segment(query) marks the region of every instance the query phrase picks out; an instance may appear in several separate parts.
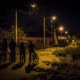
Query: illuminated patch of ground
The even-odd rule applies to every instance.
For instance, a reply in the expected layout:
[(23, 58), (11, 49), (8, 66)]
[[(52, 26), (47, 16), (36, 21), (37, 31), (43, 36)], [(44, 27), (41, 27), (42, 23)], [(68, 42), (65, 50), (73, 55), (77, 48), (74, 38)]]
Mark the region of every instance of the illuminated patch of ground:
[[(19, 59), (20, 56), (19, 55), (16, 56), (16, 62), (11, 64), (12, 64), (6, 67), (5, 69), (2, 69), (0, 70), (0, 80), (2, 80), (2, 78), (4, 78), (3, 80), (12, 80), (13, 77), (14, 80), (20, 80), (20, 78), (25, 77), (26, 78), (26, 77), (29, 77), (30, 78), (32, 75), (36, 75), (39, 74), (40, 72), (31, 71), (30, 73), (27, 73), (25, 72), (25, 67), (28, 65), (28, 62), (29, 62), (29, 54), (28, 53), (26, 53), (26, 63), (22, 67), (15, 70), (10, 69), (17, 63), (21, 60)], [(49, 69), (51, 68), (51, 63), (55, 62), (60, 63), (61, 62), (60, 59), (57, 57), (58, 56), (52, 55), (52, 52), (59, 48), (47, 48), (47, 49), (40, 49), (40, 50), (36, 50), (36, 53), (39, 55), (39, 64), (34, 67), (34, 68), (40, 67), (40, 68)], [(0, 65), (6, 64), (5, 63), (0, 63)], [(3, 77), (1, 78), (1, 77)]]

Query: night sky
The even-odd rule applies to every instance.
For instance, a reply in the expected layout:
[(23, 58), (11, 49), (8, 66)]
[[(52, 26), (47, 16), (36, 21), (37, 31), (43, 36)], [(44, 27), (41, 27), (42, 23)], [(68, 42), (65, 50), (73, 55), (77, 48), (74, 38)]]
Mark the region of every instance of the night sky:
[[(41, 15), (42, 15), (42, 8), (44, 5), (45, 9), (45, 13), (46, 17), (51, 17), (53, 15), (54, 16), (55, 15), (57, 17), (56, 22), (59, 24), (64, 26), (65, 30), (70, 31), (68, 32), (72, 32), (79, 31), (80, 29), (80, 14), (79, 9), (80, 11), (80, 5), (79, 0), (74, 1), (66, 0), (62, 0), (64, 1), (58, 0), (59, 1), (55, 0), (28, 0), (30, 1), (27, 0), (26, 5), (27, 3), (27, 2), (34, 3), (36, 3), (38, 7), (39, 11), (38, 14)], [(26, 29), (27, 25), (26, 27), (27, 21), (32, 20), (38, 21), (40, 25), (43, 25), (42, 22), (43, 19), (39, 17), (36, 16), (36, 17), (32, 15), (31, 17), (30, 15), (23, 13), (19, 12), (18, 15), (18, 25), (22, 27), (25, 27)], [(15, 23), (15, 16), (13, 15), (14, 16), (6, 17), (5, 19), (7, 23), (12, 25), (13, 24)]]

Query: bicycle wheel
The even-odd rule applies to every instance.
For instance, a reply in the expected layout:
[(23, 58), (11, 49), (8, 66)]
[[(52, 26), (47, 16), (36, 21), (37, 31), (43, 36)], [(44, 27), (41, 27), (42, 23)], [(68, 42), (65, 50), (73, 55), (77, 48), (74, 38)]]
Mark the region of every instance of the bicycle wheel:
[(36, 54), (35, 53), (33, 59), (34, 57), (34, 64), (38, 64), (39, 62), (39, 56)]
[(30, 65), (33, 65), (34, 63), (34, 57), (33, 59), (34, 54), (32, 52), (31, 57)]

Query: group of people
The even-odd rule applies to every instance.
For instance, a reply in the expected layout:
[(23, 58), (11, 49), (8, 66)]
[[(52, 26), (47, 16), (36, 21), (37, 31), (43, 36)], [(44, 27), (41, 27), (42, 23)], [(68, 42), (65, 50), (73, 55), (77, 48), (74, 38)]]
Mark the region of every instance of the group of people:
[[(16, 49), (17, 45), (15, 41), (12, 39), (11, 40), (9, 43), (9, 45), (6, 38), (4, 38), (2, 43), (1, 46), (2, 47), (1, 50), (3, 51), (1, 51), (3, 55), (3, 57), (4, 63), (6, 61), (7, 57), (7, 50), (9, 46), (10, 52), (10, 62), (15, 62), (16, 60), (15, 56), (16, 58)], [(19, 48), (20, 58), (20, 63), (23, 63), (21, 62), (25, 63), (25, 60), (26, 56), (25, 58), (26, 52), (26, 47), (23, 42), (21, 42), (18, 48)], [(29, 44), (27, 48), (29, 53), (29, 65), (30, 63), (31, 57), (31, 53), (35, 53), (35, 45), (31, 42), (33, 41), (29, 41)]]

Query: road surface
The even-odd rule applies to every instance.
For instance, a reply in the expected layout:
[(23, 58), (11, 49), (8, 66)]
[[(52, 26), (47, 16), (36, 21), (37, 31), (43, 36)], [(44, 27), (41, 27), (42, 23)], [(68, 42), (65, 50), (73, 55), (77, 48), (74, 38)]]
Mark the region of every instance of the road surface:
[[(30, 73), (27, 73), (25, 69), (26, 66), (28, 66), (29, 59), (29, 55), (30, 54), (26, 53), (26, 63), (22, 65), (15, 69), (12, 68), (17, 65), (18, 65), (19, 61), (19, 54), (16, 55), (16, 62), (15, 63), (11, 63), (10, 65), (9, 60), (9, 55), (7, 55), (7, 62), (0, 61), (0, 80), (21, 80), (21, 78), (25, 78), (25, 80), (31, 80), (30, 77), (31, 79), (34, 75), (38, 75), (38, 74), (43, 72), (38, 72), (34, 70), (30, 71)], [(61, 49), (62, 48), (57, 48), (59, 47), (55, 48), (57, 47), (53, 48), (49, 48), (36, 50), (37, 55), (38, 53), (39, 59), (39, 64), (38, 64), (33, 68), (35, 69), (39, 68), (40, 66), (40, 68), (49, 69), (51, 68), (51, 65), (49, 64), (45, 64), (43, 63), (50, 62), (60, 62), (60, 59), (54, 55), (51, 54), (56, 50)]]

